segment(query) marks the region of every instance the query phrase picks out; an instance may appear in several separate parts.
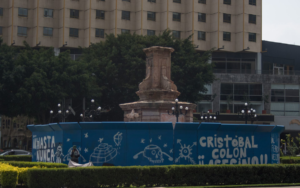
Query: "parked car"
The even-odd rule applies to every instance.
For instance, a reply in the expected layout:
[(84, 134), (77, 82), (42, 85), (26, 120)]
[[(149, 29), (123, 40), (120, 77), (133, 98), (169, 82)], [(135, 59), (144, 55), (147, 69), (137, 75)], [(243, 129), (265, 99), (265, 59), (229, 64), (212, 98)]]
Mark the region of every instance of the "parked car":
[(6, 150), (0, 153), (0, 156), (11, 155), (31, 155), (31, 152), (25, 150), (15, 149), (8, 149), (10, 150)]

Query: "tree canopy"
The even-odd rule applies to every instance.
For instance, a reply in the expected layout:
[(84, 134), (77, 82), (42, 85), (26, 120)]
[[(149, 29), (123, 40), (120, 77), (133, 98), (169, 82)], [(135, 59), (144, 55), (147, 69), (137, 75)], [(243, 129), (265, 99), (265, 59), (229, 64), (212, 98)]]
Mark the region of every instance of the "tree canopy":
[[(182, 101), (195, 102), (200, 101), (202, 97), (201, 93), (206, 91), (204, 85), (212, 83), (214, 79), (212, 71), (213, 65), (208, 62), (211, 55), (211, 51), (200, 53), (196, 51), (190, 37), (183, 40), (179, 40), (172, 37), (171, 31), (166, 31), (158, 36), (143, 36), (135, 34), (121, 34), (116, 37), (112, 34), (106, 36), (106, 40), (102, 42), (93, 44), (88, 48), (82, 48), (83, 53), (81, 57), (77, 62), (71, 59), (68, 51), (60, 53), (59, 56), (55, 56), (53, 48), (42, 48), (36, 49), (30, 48), (26, 42), (23, 43), (25, 47), (21, 48), (12, 47), (2, 43), (2, 39), (0, 39), (0, 114), (8, 116), (25, 115), (36, 118), (37, 123), (49, 123), (49, 111), (56, 109), (57, 103), (59, 103), (64, 99), (72, 98), (77, 117), (69, 120), (79, 121), (79, 114), (82, 113), (82, 97), (89, 99), (94, 98), (98, 105), (108, 112), (100, 117), (98, 120), (111, 121), (123, 121), (123, 113), (118, 104), (136, 101), (140, 98), (136, 95), (139, 83), (145, 78), (145, 64), (146, 56), (142, 49), (153, 46), (158, 46), (171, 47), (175, 50), (172, 54), (172, 70), (171, 78), (177, 86), (178, 90), (181, 94), (178, 99)], [(87, 103), (87, 107), (91, 104)]]
[(56, 109), (58, 103), (61, 103), (64, 98), (88, 97), (97, 91), (97, 85), (95, 85), (95, 78), (89, 71), (86, 63), (71, 60), (69, 52), (60, 53), (59, 56), (55, 56), (53, 48), (42, 48), (38, 50), (29, 47), (27, 43), (24, 43), (25, 48), (19, 49), (8, 46), (5, 44), (1, 44), (0, 49), (0, 113), (7, 116), (26, 115), (30, 117), (34, 117), (38, 123), (45, 123), (49, 122), (50, 118), (49, 112)]
[(83, 49), (83, 53), (81, 61), (89, 64), (96, 76), (97, 80), (97, 84), (100, 88), (102, 96), (97, 98), (99, 102), (104, 108), (108, 108), (113, 110), (102, 120), (123, 120), (123, 113), (118, 104), (136, 101), (140, 98), (136, 95), (139, 83), (145, 78), (146, 65), (145, 61), (146, 57), (142, 49), (153, 46), (158, 46), (171, 47), (175, 50), (172, 54), (171, 62), (172, 62), (171, 78), (177, 86), (180, 93), (179, 100), (193, 103), (202, 100), (202, 93), (207, 91), (203, 85), (212, 83), (214, 79), (212, 68), (214, 66), (208, 62), (211, 55), (211, 51), (200, 53), (196, 51), (190, 37), (183, 40), (174, 39), (170, 31), (166, 30), (162, 35), (156, 36), (143, 36), (135, 34), (123, 34), (116, 37), (112, 34), (106, 36), (106, 41), (94, 44), (87, 48)]

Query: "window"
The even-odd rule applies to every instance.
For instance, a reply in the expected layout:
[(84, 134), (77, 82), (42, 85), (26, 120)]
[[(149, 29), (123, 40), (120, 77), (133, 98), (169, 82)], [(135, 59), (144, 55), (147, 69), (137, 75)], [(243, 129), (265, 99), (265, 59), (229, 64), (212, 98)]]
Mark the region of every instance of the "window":
[(130, 20), (130, 11), (122, 11), (122, 19), (129, 20)]
[(74, 28), (70, 28), (69, 31), (69, 36), (72, 37), (78, 37), (79, 35), (79, 29)]
[(174, 3), (181, 3), (181, 0), (173, 0)]
[[(256, 83), (251, 84), (239, 83), (233, 83), (235, 84), (229, 83), (221, 83), (220, 100), (220, 109), (221, 107), (220, 112), (225, 112), (227, 108), (228, 109), (232, 110), (232, 112), (236, 113), (240, 113), (243, 108), (244, 110), (244, 102), (249, 102), (249, 100), (252, 104), (251, 107), (256, 108), (260, 106), (262, 104), (256, 104), (252, 103), (253, 100), (254, 101), (258, 103), (261, 103), (263, 94), (262, 93), (262, 84)], [(232, 100), (230, 105), (226, 104), (228, 99)]]
[(130, 0), (121, 0), (124, 1), (130, 2)]
[(231, 33), (229, 32), (223, 32), (223, 41), (231, 41)]
[(180, 39), (180, 31), (174, 31), (173, 29), (172, 33), (173, 37), (177, 39)]
[(292, 116), (299, 116), (299, 85), (283, 85), (272, 84), (271, 87), (271, 113), (275, 115)]
[(224, 0), (223, 3), (224, 4), (231, 5), (231, 0)]
[(198, 13), (198, 21), (201, 22), (206, 22), (206, 14), (204, 13)]
[(206, 0), (198, 0), (198, 3), (205, 4), (206, 4)]
[(231, 14), (225, 14), (224, 12), (223, 17), (223, 22), (227, 23), (231, 23)]
[(155, 34), (155, 30), (147, 30), (147, 35), (150, 36), (154, 36)]
[(256, 42), (256, 33), (249, 33), (249, 41), (254, 42)]
[(104, 29), (96, 29), (95, 32), (95, 37), (104, 38)]
[(27, 27), (19, 27), (18, 25), (18, 34), (17, 32), (18, 36), (27, 36)]
[(105, 19), (105, 11), (101, 10), (96, 10), (96, 19)]
[(257, 24), (256, 23), (256, 15), (249, 14), (249, 23)]
[(147, 20), (150, 20), (155, 21), (156, 19), (156, 13), (154, 12), (147, 12)]
[(122, 34), (127, 33), (129, 34), (130, 32), (130, 30), (125, 29), (121, 29), (121, 32)]
[(3, 8), (0, 8), (0, 16), (3, 16)]
[(206, 40), (206, 32), (200, 31), (198, 31), (198, 40)]
[(173, 21), (181, 21), (181, 13), (175, 13), (174, 11), (173, 16)]
[(156, 3), (156, 0), (148, 0), (148, 2), (151, 2)]
[(2, 27), (0, 25), (0, 35), (2, 35)]
[(73, 18), (79, 18), (79, 10), (71, 9), (70, 10), (70, 17)]
[(43, 29), (43, 35), (46, 36), (53, 36), (53, 28), (45, 27)]
[(24, 8), (18, 8), (18, 16), (28, 17), (26, 16), (28, 16), (28, 9)]
[(44, 9), (44, 17), (53, 17), (53, 9)]
[(249, 0), (249, 4), (252, 5), (256, 5), (256, 0)]

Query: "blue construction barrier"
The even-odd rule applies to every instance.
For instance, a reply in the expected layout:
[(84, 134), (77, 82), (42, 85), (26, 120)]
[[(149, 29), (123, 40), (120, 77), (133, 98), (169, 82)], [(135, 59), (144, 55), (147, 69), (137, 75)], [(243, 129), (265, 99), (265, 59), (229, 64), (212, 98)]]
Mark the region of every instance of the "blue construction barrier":
[(284, 130), (284, 126), (276, 125), (225, 124), (217, 123), (177, 123), (174, 130), (171, 122), (66, 122), (43, 125), (27, 125), (28, 129), (32, 132), (33, 137), (32, 150), (32, 161), (37, 161), (63, 163), (68, 163), (73, 145), (76, 145), (80, 154), (79, 163), (93, 162), (94, 166), (101, 166), (107, 164), (118, 166), (149, 165), (194, 164), (270, 164), (279, 163), (279, 145), (280, 133)]

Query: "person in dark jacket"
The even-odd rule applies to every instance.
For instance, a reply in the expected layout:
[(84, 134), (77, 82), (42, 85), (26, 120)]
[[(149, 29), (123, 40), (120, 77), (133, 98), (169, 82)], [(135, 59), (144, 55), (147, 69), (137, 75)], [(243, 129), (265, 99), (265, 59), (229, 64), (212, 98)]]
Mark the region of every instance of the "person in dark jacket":
[(76, 148), (76, 145), (74, 145), (73, 148), (71, 155), (71, 160), (74, 162), (79, 163), (78, 160), (78, 159), (80, 156), (79, 152)]

